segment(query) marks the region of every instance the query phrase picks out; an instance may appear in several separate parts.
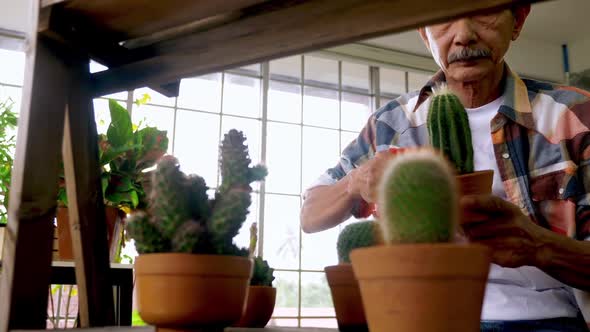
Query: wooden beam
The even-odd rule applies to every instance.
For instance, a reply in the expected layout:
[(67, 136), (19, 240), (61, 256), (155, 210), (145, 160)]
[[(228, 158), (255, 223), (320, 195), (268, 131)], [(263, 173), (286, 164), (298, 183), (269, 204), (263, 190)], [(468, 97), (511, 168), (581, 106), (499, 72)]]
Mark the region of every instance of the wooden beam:
[(105, 94), (146, 85), (152, 85), (186, 77), (199, 75), (276, 58), (295, 54), (392, 33), (446, 20), (467, 14), (505, 7), (518, 3), (531, 2), (514, 0), (421, 0), (400, 0), (396, 1), (384, 0), (288, 0), (273, 3), (269, 9), (264, 5), (239, 20), (208, 31), (160, 43), (139, 52), (150, 52), (157, 55), (143, 60), (93, 75), (95, 82), (95, 95)]
[(109, 252), (108, 248), (105, 211), (102, 194), (101, 177), (98, 149), (98, 138), (89, 83), (89, 59), (83, 57), (73, 63), (70, 70), (71, 84), (65, 122), (63, 141), (63, 156), (64, 170), (68, 200), (69, 217), (78, 289), (80, 322), (82, 327), (90, 327), (114, 325), (115, 321), (113, 298), (110, 279)]
[(46, 327), (48, 296), (53, 239), (53, 225), (57, 196), (60, 151), (63, 132), (63, 122), (68, 84), (67, 65), (62, 60), (65, 55), (54, 44), (43, 38), (33, 38), (29, 43), (26, 60), (25, 82), (23, 88), (22, 107), (19, 117), (17, 146), (11, 185), (9, 213), (9, 219), (3, 252), (3, 268), (0, 283), (0, 331), (4, 332), (10, 329), (41, 329)]

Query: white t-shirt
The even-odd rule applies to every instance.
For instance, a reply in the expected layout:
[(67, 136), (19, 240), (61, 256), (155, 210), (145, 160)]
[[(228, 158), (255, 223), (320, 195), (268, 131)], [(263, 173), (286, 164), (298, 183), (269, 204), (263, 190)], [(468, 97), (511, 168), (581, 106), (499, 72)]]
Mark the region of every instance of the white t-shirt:
[[(504, 268), (492, 263), (489, 273), (481, 319), (486, 320), (522, 320), (564, 317), (575, 317), (578, 313), (578, 308), (571, 288), (548, 275), (536, 267), (528, 266), (517, 268)], [(506, 200), (507, 196), (502, 183), (494, 153), (490, 130), (490, 123), (504, 100), (502, 96), (492, 102), (477, 108), (467, 109), (472, 135), (474, 154), (474, 164), (475, 170), (494, 169), (493, 194)]]

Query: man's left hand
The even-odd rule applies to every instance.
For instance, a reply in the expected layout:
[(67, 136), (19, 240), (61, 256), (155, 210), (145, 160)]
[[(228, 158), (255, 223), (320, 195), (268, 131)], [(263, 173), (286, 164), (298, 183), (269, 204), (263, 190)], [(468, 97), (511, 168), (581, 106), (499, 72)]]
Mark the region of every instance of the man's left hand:
[[(525, 265), (536, 265), (539, 252), (540, 241), (545, 230), (531, 221), (517, 206), (496, 196), (490, 195), (471, 195), (460, 198), (460, 208), (463, 214), (461, 221), (461, 227), (464, 233), (471, 242), (480, 243), (491, 248), (492, 252), (492, 262), (504, 267), (517, 267)], [(467, 215), (479, 217), (470, 219)]]

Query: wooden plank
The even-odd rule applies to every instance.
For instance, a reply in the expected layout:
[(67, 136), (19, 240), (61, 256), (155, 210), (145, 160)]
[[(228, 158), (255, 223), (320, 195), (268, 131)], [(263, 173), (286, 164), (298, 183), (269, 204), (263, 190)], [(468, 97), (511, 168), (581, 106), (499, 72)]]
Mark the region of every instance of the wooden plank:
[(22, 106), (19, 119), (16, 153), (12, 177), (9, 210), (9, 219), (3, 253), (3, 268), (0, 280), (0, 331), (4, 332), (10, 329), (36, 329), (45, 328), (46, 322), (53, 238), (53, 223), (57, 198), (59, 163), (59, 154), (63, 132), (63, 121), (67, 90), (67, 65), (62, 62), (63, 55), (55, 45), (43, 38), (34, 38), (29, 41), (29, 46), (26, 56), (25, 82), (23, 88)]
[(165, 1), (143, 0), (102, 0), (98, 1), (74, 0), (66, 3), (65, 8), (69, 11), (82, 15), (90, 21), (99, 24), (109, 31), (117, 34), (123, 40), (141, 37), (189, 23), (215, 15), (239, 10), (266, 1), (264, 0), (225, 0), (221, 1), (201, 0), (169, 0)]
[(138, 49), (137, 52), (150, 52), (157, 55), (147, 59), (95, 74), (95, 96), (137, 87), (171, 81), (176, 79), (219, 71), (224, 69), (295, 54), (401, 31), (423, 25), (446, 20), (462, 15), (510, 6), (515, 3), (532, 2), (512, 0), (445, 0), (400, 0), (396, 1), (382, 0), (287, 0), (271, 8), (263, 7), (239, 20), (211, 30), (152, 45), (149, 49)]
[(71, 85), (65, 120), (65, 126), (63, 140), (63, 158), (72, 241), (78, 290), (80, 321), (82, 327), (90, 327), (114, 325), (114, 306), (111, 288), (105, 212), (101, 186), (101, 171), (98, 159), (98, 139), (89, 83), (89, 58), (79, 58), (72, 65), (70, 73)]

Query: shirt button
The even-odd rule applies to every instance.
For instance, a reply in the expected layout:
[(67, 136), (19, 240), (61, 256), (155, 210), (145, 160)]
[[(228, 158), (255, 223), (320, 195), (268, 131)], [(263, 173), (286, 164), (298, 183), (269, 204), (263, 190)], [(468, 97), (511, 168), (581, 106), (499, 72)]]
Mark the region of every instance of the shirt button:
[(510, 157), (511, 156), (507, 153), (504, 153), (503, 155), (502, 153), (502, 157), (505, 159), (509, 159)]
[(560, 193), (558, 194), (563, 194), (564, 192), (564, 188), (560, 188), (558, 192)]

